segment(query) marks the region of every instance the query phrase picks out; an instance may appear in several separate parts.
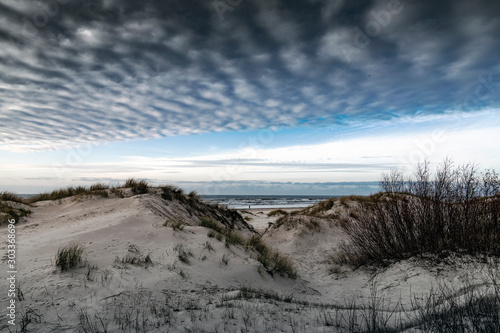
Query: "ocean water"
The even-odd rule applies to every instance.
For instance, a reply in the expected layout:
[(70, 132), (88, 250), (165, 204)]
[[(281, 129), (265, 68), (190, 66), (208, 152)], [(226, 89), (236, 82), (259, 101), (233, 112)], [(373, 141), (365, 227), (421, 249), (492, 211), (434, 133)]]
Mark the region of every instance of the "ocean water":
[(239, 209), (258, 208), (262, 209), (267, 208), (275, 209), (280, 208), (304, 208), (315, 204), (321, 201), (331, 198), (333, 196), (309, 196), (287, 195), (202, 195), (202, 199), (210, 203), (217, 203), (233, 209)]

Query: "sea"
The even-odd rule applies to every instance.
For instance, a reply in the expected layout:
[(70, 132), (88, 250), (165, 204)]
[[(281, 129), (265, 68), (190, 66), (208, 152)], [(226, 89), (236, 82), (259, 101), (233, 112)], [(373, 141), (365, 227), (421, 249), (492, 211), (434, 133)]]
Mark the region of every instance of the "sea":
[[(321, 201), (334, 197), (340, 197), (338, 196), (290, 195), (200, 195), (203, 200), (210, 203), (217, 203), (220, 205), (233, 209), (246, 209), (250, 208), (263, 209), (294, 208), (303, 208), (311, 206)], [(35, 194), (20, 194), (19, 196), (28, 199)]]
[(210, 203), (217, 203), (232, 209), (252, 209), (250, 208), (261, 209), (293, 208), (303, 208), (311, 206), (321, 201), (329, 199), (334, 196), (318, 196), (284, 195), (201, 195), (202, 199)]

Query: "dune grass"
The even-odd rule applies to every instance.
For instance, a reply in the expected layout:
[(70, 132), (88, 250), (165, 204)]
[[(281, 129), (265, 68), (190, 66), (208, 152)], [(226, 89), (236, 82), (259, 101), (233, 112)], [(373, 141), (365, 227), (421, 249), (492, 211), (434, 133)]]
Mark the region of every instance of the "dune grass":
[(289, 257), (279, 252), (268, 247), (262, 240), (260, 236), (255, 235), (250, 238), (247, 242), (247, 247), (255, 250), (258, 254), (257, 259), (271, 275), (277, 274), (284, 277), (288, 277), (294, 279), (298, 277), (297, 271), (293, 263)]
[(287, 215), (289, 214), (285, 211), (281, 209), (277, 209), (272, 211), (267, 214), (268, 217), (272, 217), (278, 215)]
[(122, 186), (125, 188), (130, 188), (133, 194), (135, 195), (148, 193), (149, 189), (149, 185), (147, 181), (145, 179), (137, 180), (134, 177), (127, 179), (124, 185)]
[(29, 203), (34, 203), (39, 201), (52, 200), (57, 200), (79, 195), (95, 195), (104, 197), (108, 197), (108, 192), (107, 192), (104, 184), (98, 183), (89, 187), (85, 186), (78, 186), (74, 187), (72, 186), (65, 188), (60, 189), (49, 192), (41, 193), (34, 196), (29, 199)]
[(66, 245), (59, 248), (56, 255), (55, 261), (55, 265), (60, 268), (62, 272), (66, 271), (70, 269), (78, 266), (83, 260), (84, 248), (83, 246), (77, 243), (71, 243)]
[(16, 203), (30, 205), (27, 201), (12, 192), (4, 191), (0, 193), (0, 225), (6, 223), (10, 220), (14, 219), (17, 223), (21, 218), (31, 215), (31, 210), (20, 207), (16, 207), (11, 204), (12, 202)]
[(0, 201), (9, 201), (24, 204), (30, 204), (26, 200), (14, 193), (9, 191), (1, 191), (0, 194)]
[(271, 249), (262, 241), (260, 236), (255, 235), (247, 239), (244, 238), (235, 231), (225, 227), (219, 223), (208, 218), (202, 218), (199, 225), (210, 229), (208, 235), (210, 237), (224, 236), (226, 247), (233, 245), (239, 245), (243, 246), (248, 250), (254, 250), (257, 254), (257, 259), (271, 275), (276, 274), (294, 279), (298, 277), (296, 269), (289, 257), (275, 250)]

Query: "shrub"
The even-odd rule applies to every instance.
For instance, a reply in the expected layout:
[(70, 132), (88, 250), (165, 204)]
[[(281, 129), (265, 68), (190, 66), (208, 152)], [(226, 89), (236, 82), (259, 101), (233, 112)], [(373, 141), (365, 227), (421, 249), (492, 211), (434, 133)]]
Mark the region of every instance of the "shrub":
[(388, 259), (403, 259), (418, 254), (427, 253), (464, 252), (472, 254), (489, 254), (500, 255), (500, 182), (497, 172), (489, 170), (479, 175), (476, 165), (466, 164), (453, 169), (451, 160), (446, 159), (438, 169), (432, 179), (428, 161), (418, 164), (413, 177), (405, 178), (401, 171), (395, 170), (383, 175), (380, 184), (384, 193), (373, 200), (373, 205), (363, 205), (357, 213), (340, 225), (350, 238), (350, 244), (343, 246), (344, 255), (354, 264), (381, 263)]
[(77, 243), (71, 243), (59, 248), (56, 255), (55, 265), (61, 269), (61, 271), (66, 271), (70, 269), (75, 267), (82, 262), (84, 250), (83, 246)]

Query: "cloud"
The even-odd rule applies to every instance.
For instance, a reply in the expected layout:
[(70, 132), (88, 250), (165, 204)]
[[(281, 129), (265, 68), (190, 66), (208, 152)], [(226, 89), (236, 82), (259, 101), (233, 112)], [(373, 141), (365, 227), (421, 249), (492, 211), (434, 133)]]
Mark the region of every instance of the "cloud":
[(223, 22), (208, 1), (120, 1), (86, 0), (10, 1), (0, 3), (0, 149), (10, 151), (54, 150), (90, 142), (95, 144), (207, 132), (247, 130), (280, 126), (284, 127), (345, 125), (354, 122), (369, 123), (418, 114), (441, 114), (449, 110), (473, 111), (500, 106), (500, 66), (497, 61), (499, 52), (500, 4), (485, 0), (473, 5), (466, 1), (441, 1), (428, 4), (406, 1), (322, 1), (284, 2), (243, 1), (225, 13)]

